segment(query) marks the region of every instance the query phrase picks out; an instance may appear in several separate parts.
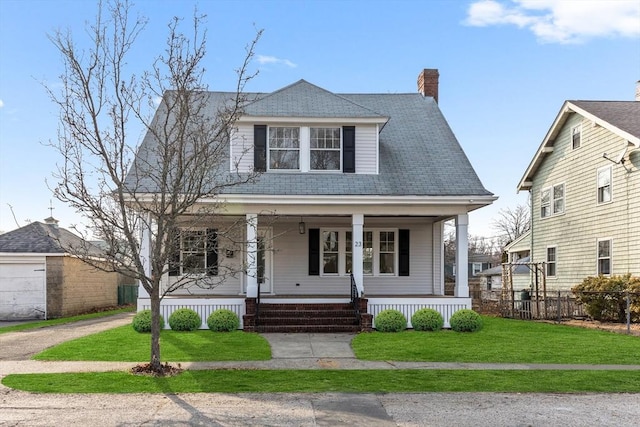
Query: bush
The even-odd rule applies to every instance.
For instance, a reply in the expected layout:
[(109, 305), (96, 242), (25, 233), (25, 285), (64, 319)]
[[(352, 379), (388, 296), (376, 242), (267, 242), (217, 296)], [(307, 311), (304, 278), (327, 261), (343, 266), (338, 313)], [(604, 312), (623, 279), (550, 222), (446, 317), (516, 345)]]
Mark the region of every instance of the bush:
[(434, 331), (442, 329), (444, 322), (442, 315), (434, 309), (428, 308), (424, 308), (416, 311), (411, 318), (411, 322), (414, 330), (419, 331)]
[(201, 318), (198, 313), (191, 309), (187, 308), (176, 309), (170, 316), (169, 319), (169, 325), (172, 330), (177, 331), (193, 331), (198, 329), (202, 323)]
[(399, 332), (407, 328), (407, 319), (400, 311), (392, 309), (388, 309), (380, 312), (375, 318), (375, 327), (377, 331), (384, 332)]
[(457, 332), (474, 332), (478, 331), (482, 328), (483, 324), (482, 319), (480, 315), (474, 311), (470, 309), (462, 309), (457, 311), (451, 316), (450, 321), (450, 325), (452, 329)]
[(213, 312), (208, 316), (207, 320), (207, 324), (210, 330), (214, 332), (230, 332), (234, 331), (238, 329), (240, 324), (238, 316), (232, 311), (227, 309), (218, 309)]
[(631, 313), (632, 321), (640, 321), (640, 278), (627, 274), (623, 276), (618, 276), (606, 277), (602, 276), (594, 277), (588, 277), (580, 284), (573, 287), (572, 291), (576, 297), (577, 301), (585, 305), (585, 310), (593, 320), (605, 321), (626, 322), (626, 292), (632, 293), (631, 298)]
[[(147, 309), (139, 312), (135, 315), (132, 322), (132, 326), (134, 330), (140, 333), (151, 333), (151, 310)], [(160, 316), (160, 329), (164, 328), (165, 324), (164, 320), (162, 316)]]

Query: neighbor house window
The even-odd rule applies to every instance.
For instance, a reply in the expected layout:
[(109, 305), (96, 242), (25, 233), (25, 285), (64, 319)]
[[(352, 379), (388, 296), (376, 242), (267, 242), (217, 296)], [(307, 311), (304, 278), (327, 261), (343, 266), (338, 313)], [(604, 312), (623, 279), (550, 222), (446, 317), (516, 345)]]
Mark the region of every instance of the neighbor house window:
[(563, 184), (553, 186), (553, 214), (558, 214), (564, 212), (564, 184)]
[(597, 244), (598, 270), (598, 275), (611, 275), (611, 240), (599, 240)]
[(581, 145), (581, 140), (582, 126), (578, 125), (572, 128), (572, 148), (575, 149), (579, 148)]
[(547, 250), (546, 262), (547, 270), (546, 272), (548, 277), (555, 277), (556, 275), (556, 247), (548, 247)]
[(541, 203), (540, 214), (541, 218), (545, 218), (554, 215), (563, 213), (565, 208), (565, 197), (564, 184), (558, 184), (551, 187), (544, 188), (541, 190), (540, 197)]
[(300, 170), (300, 129), (297, 127), (270, 127), (269, 132), (268, 143), (269, 169), (274, 170)]
[(482, 271), (482, 263), (472, 263), (472, 275), (475, 276)]
[(331, 171), (337, 171), (341, 170), (341, 128), (310, 128), (310, 170), (322, 171), (324, 170)]
[(610, 202), (612, 198), (612, 190), (611, 186), (612, 176), (612, 168), (610, 166), (599, 169), (597, 173), (597, 199), (598, 203), (603, 203)]
[(551, 192), (550, 188), (546, 188), (546, 189), (541, 190), (541, 209), (540, 214), (541, 218), (545, 218), (549, 216), (551, 212), (550, 208)]
[[(396, 230), (364, 230), (362, 243), (363, 271), (364, 275), (396, 275), (397, 269), (398, 248), (397, 241), (398, 236)], [(322, 270), (323, 275), (350, 275), (353, 270), (353, 236), (352, 231), (344, 230), (322, 230), (321, 252)]]

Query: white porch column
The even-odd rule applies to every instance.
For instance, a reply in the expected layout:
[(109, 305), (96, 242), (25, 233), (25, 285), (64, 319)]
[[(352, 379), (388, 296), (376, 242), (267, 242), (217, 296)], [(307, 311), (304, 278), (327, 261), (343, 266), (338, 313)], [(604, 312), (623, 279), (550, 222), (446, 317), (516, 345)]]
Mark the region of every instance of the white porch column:
[(433, 263), (433, 274), (432, 278), (433, 282), (433, 291), (434, 295), (444, 295), (444, 283), (445, 279), (444, 266), (444, 221), (439, 221), (432, 224), (432, 239), (433, 245), (432, 249), (433, 257), (432, 261)]
[(258, 294), (257, 262), (257, 251), (258, 247), (257, 240), (258, 214), (246, 214), (246, 219), (247, 233), (246, 231), (247, 240), (246, 263), (247, 267), (246, 278), (246, 298), (257, 298)]
[[(147, 277), (151, 277), (151, 228), (151, 221), (150, 214), (147, 214), (142, 222), (142, 228), (140, 234), (140, 261), (143, 266), (144, 273)], [(149, 298), (149, 294), (142, 285), (142, 281), (138, 279), (138, 298)]]
[(454, 296), (467, 298), (469, 297), (468, 274), (468, 214), (464, 213), (456, 216), (455, 222), (456, 232), (456, 278)]
[(364, 214), (352, 214), (352, 272), (361, 297), (364, 293), (363, 272), (363, 236)]

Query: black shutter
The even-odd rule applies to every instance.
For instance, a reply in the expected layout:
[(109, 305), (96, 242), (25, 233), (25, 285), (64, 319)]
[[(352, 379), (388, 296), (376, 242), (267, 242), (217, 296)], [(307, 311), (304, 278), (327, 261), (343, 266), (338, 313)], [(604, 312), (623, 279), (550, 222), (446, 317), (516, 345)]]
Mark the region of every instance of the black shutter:
[(206, 249), (207, 275), (212, 276), (218, 276), (218, 248), (217, 229), (207, 229), (206, 234), (207, 242)]
[(309, 257), (308, 261), (309, 271), (309, 276), (319, 276), (320, 272), (320, 229), (308, 229), (309, 241), (309, 249), (308, 253)]
[(168, 268), (168, 272), (169, 276), (178, 276), (180, 273), (180, 252), (181, 248), (180, 241), (180, 229), (175, 229), (170, 233), (172, 234), (173, 244), (170, 249), (171, 251), (168, 257), (168, 261), (169, 265)]
[(267, 134), (267, 125), (254, 125), (254, 171), (265, 172), (266, 170), (266, 166)]
[(399, 232), (399, 276), (410, 276), (410, 234), (408, 229), (400, 229)]
[(356, 169), (355, 160), (355, 126), (343, 126), (343, 173), (355, 173)]

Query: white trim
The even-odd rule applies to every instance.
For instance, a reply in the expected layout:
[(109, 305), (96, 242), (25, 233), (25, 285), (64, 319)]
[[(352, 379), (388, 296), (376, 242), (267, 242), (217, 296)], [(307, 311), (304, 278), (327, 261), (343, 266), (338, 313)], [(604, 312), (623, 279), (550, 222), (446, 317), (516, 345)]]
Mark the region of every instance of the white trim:
[(341, 125), (374, 124), (384, 124), (388, 122), (389, 117), (360, 117), (356, 118), (352, 117), (288, 117), (266, 116), (248, 116), (246, 115), (238, 118), (237, 122), (242, 123), (263, 123), (267, 124), (274, 123), (311, 123), (315, 124), (320, 123), (333, 123)]

